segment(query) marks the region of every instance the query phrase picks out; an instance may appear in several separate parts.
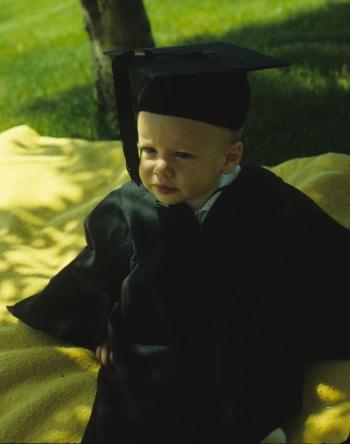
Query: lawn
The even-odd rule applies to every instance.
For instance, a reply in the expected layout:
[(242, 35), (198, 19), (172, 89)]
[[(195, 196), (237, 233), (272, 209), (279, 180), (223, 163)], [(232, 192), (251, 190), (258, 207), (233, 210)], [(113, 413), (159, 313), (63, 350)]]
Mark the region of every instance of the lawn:
[[(350, 127), (349, 123), (350, 87), (350, 0), (200, 0), (185, 0), (177, 3), (172, 0), (144, 0), (157, 46), (218, 40), (228, 41), (267, 53), (290, 63), (290, 68), (250, 74), (253, 93), (253, 101), (244, 136), (246, 161), (271, 165), (295, 157), (315, 155), (330, 151), (350, 154)], [(105, 139), (117, 137), (115, 125), (102, 124), (96, 113), (92, 84), (93, 80), (88, 39), (83, 26), (82, 11), (78, 0), (62, 0), (58, 3), (45, 0), (3, 0), (0, 15), (1, 66), (0, 77), (0, 132), (19, 124), (28, 124), (42, 134), (57, 137), (75, 137), (91, 139)]]

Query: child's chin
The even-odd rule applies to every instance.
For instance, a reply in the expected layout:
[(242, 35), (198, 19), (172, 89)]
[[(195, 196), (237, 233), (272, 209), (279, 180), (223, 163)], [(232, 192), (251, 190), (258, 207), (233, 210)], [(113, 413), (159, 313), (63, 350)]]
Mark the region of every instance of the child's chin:
[(173, 205), (180, 202), (176, 201), (178, 200), (173, 199), (165, 198), (162, 196), (158, 196), (160, 195), (156, 196), (158, 201), (165, 205)]
[(165, 205), (174, 205), (183, 202), (181, 199), (174, 197), (176, 196), (164, 195), (157, 193), (155, 196), (159, 202)]

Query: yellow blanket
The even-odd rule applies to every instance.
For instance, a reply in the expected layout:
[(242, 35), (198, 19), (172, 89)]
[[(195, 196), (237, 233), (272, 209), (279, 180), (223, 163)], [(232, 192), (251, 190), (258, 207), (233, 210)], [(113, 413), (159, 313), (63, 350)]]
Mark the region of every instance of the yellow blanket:
[[(0, 231), (0, 376), (0, 442), (31, 443), (55, 443), (80, 441), (92, 407), (98, 365), (93, 355), (85, 350), (73, 347), (47, 335), (33, 330), (14, 319), (7, 313), (6, 306), (39, 291), (55, 273), (71, 260), (84, 245), (82, 220), (105, 195), (128, 179), (119, 142), (92, 142), (84, 140), (43, 137), (27, 126), (18, 126), (0, 134)], [(305, 372), (305, 405), (301, 414), (283, 427), (290, 442), (336, 443), (345, 440), (350, 429), (350, 360), (342, 362), (324, 362), (308, 366)], [(284, 179), (309, 195), (339, 222), (350, 227), (350, 156), (330, 153), (325, 155), (288, 161), (271, 169)]]

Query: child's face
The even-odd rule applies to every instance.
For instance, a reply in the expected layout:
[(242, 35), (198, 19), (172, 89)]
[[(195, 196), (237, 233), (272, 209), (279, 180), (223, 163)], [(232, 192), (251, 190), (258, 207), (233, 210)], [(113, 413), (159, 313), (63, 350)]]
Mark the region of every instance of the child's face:
[(233, 171), (240, 160), (242, 152), (242, 146), (241, 142), (230, 143), (225, 135), (225, 129), (201, 122), (177, 117), (159, 115), (147, 112), (140, 112), (138, 119), (139, 144), (141, 153), (140, 160), (140, 176), (143, 184), (162, 204), (171, 205), (184, 202), (194, 211), (200, 208), (208, 199), (218, 186), (221, 174), (227, 174)]

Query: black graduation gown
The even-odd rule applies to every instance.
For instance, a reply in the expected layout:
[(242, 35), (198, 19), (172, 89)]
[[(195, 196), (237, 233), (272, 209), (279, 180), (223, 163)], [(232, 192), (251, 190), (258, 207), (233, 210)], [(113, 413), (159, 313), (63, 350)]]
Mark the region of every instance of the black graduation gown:
[(301, 408), (302, 392), (302, 363), (307, 358), (349, 358), (346, 311), (348, 294), (350, 231), (336, 222), (305, 195), (263, 168), (243, 165), (239, 176), (218, 198), (201, 228), (193, 214), (184, 203), (164, 208), (144, 187), (129, 183), (107, 196), (85, 220), (87, 247), (51, 281), (41, 293), (21, 301), (8, 310), (29, 325), (91, 350), (108, 337), (113, 351), (115, 366), (112, 370), (101, 369), (92, 413), (83, 442), (257, 442)]

